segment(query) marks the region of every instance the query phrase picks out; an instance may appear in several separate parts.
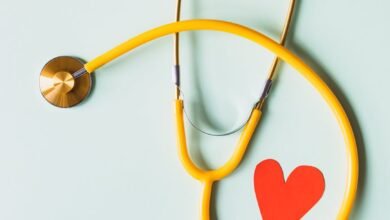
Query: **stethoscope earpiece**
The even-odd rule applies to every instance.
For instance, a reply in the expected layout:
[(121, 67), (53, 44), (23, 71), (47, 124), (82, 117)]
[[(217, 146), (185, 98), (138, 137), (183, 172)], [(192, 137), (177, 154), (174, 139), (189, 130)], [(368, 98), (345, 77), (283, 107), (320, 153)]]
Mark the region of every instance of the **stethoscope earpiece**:
[(41, 71), (39, 80), (41, 93), (48, 102), (55, 106), (63, 108), (68, 108), (76, 105), (83, 101), (90, 93), (92, 86), (92, 75), (84, 71), (84, 62), (80, 59), (68, 56), (60, 56), (54, 58), (45, 64), (45, 65)]

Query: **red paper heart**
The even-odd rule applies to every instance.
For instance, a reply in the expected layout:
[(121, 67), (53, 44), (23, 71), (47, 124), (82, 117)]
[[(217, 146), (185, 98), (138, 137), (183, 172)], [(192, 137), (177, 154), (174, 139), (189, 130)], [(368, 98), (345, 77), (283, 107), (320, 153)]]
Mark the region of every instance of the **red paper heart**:
[(297, 220), (302, 218), (319, 200), (322, 196), (325, 188), (325, 181), (322, 172), (317, 168), (310, 166), (300, 166), (295, 169), (285, 181), (283, 171), (280, 165), (277, 161), (270, 159), (263, 161), (257, 165), (254, 176), (254, 181), (256, 196), (263, 220)]

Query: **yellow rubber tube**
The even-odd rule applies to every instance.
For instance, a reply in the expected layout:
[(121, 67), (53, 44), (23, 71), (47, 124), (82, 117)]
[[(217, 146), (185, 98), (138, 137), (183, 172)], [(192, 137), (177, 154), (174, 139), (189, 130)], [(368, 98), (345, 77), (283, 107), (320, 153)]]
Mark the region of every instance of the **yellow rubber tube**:
[(210, 208), (212, 189), (214, 181), (203, 181), (203, 190), (201, 208), (201, 219), (204, 220), (210, 220)]
[(215, 170), (206, 171), (199, 168), (194, 164), (190, 158), (189, 153), (187, 147), (183, 116), (183, 100), (175, 100), (174, 103), (176, 123), (178, 148), (181, 161), (184, 167), (189, 174), (196, 179), (202, 181), (217, 181), (222, 179), (234, 171), (239, 164), (243, 157), (246, 151), (248, 145), (259, 121), (261, 116), (261, 111), (254, 109), (248, 122), (243, 131), (236, 147), (235, 151), (232, 156), (225, 165)]
[[(322, 96), (330, 107), (336, 118), (342, 131), (346, 147), (348, 172), (346, 180), (346, 188), (337, 219), (342, 220), (348, 219), (352, 209), (356, 196), (358, 181), (358, 155), (356, 143), (352, 127), (344, 110), (337, 98), (330, 89), (312, 69), (290, 51), (266, 36), (249, 28), (236, 24), (228, 22), (215, 20), (188, 20), (164, 25), (148, 31), (133, 38), (121, 44), (89, 62), (85, 64), (84, 68), (90, 73), (114, 59), (135, 48), (157, 38), (179, 32), (198, 30), (210, 30), (226, 32), (237, 35), (250, 40), (264, 47), (297, 70), (303, 77), (307, 79)], [(198, 179), (202, 179), (203, 172), (199, 169), (191, 162), (187, 151), (180, 150), (184, 147), (180, 144), (179, 151), (182, 162), (191, 175)], [(183, 137), (185, 138), (184, 127), (177, 127), (178, 138)], [(235, 153), (233, 156), (237, 155), (238, 162), (241, 160), (240, 155)], [(223, 171), (224, 174), (229, 173), (230, 169)], [(209, 217), (202, 216), (203, 220), (207, 220)], [(210, 172), (205, 172), (204, 175), (211, 175)], [(216, 177), (224, 176), (222, 175), (212, 174)], [(181, 120), (176, 115), (176, 121)], [(176, 113), (179, 112), (176, 106)], [(217, 170), (224, 170), (223, 167)], [(178, 126), (181, 123), (176, 122)], [(225, 166), (232, 160), (231, 159)]]
[(192, 161), (189, 155), (186, 140), (183, 112), (183, 100), (176, 99), (174, 102), (177, 136), (177, 145), (181, 162), (188, 173), (193, 177), (203, 183), (204, 187), (202, 196), (201, 213), (201, 220), (210, 220), (210, 202), (212, 190), (212, 186), (214, 182), (222, 179), (234, 171), (240, 163), (246, 151), (253, 134), (261, 117), (261, 111), (257, 109), (254, 109), (240, 137), (235, 151), (229, 160), (221, 167), (215, 170), (203, 170), (197, 167)]

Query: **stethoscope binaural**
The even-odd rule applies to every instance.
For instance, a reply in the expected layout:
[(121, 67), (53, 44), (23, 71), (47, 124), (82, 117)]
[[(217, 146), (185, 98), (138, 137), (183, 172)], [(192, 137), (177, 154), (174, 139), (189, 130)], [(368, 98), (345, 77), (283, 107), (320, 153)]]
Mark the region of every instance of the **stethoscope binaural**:
[[(337, 98), (330, 89), (312, 69), (296, 56), (283, 46), (263, 34), (238, 24), (224, 21), (203, 19), (196, 19), (176, 22), (164, 25), (145, 32), (115, 47), (85, 64), (81, 61), (72, 57), (58, 57), (53, 59), (46, 64), (41, 73), (40, 82), (41, 93), (48, 102), (59, 107), (69, 107), (78, 104), (89, 94), (92, 81), (91, 74), (101, 67), (122, 55), (144, 44), (161, 37), (181, 32), (199, 30), (210, 30), (224, 32), (240, 36), (256, 43), (273, 53), (280, 59), (295, 68), (303, 77), (307, 79), (322, 96), (334, 113), (342, 132), (346, 147), (348, 172), (346, 180), (347, 184), (342, 203), (338, 213), (338, 219), (348, 219), (356, 197), (358, 178), (358, 156), (356, 143), (352, 127), (344, 110)], [(253, 109), (249, 118), (243, 129), (235, 150), (230, 159), (221, 167), (215, 170), (204, 170), (195, 165), (191, 159), (187, 147), (184, 122), (183, 101), (180, 96), (180, 89), (175, 81), (176, 94), (173, 104), (175, 115), (176, 132), (179, 157), (186, 171), (193, 177), (204, 184), (201, 209), (201, 220), (210, 220), (210, 200), (213, 183), (224, 178), (234, 171), (241, 161), (262, 115), (262, 107), (270, 84), (266, 84), (264, 96)]]
[[(179, 33), (175, 33), (174, 38), (174, 61), (172, 78), (176, 87), (175, 94), (176, 94), (176, 98), (180, 98), (184, 99), (182, 91), (180, 87), (180, 64)], [(265, 83), (259, 99), (255, 102), (254, 107), (262, 109), (268, 96), (273, 83), (273, 81), (276, 75), (276, 69), (280, 61), (277, 55), (273, 60), (268, 73), (267, 79)], [(242, 123), (237, 127), (231, 130), (219, 133), (207, 131), (196, 124), (185, 110), (185, 108), (183, 108), (188, 121), (193, 128), (204, 134), (212, 136), (226, 136), (234, 133), (242, 129), (247, 123), (249, 119)], [(295, 6), (296, 0), (290, 0), (290, 4), (288, 10), (283, 29), (280, 39), (280, 45), (284, 46), (290, 26)], [(180, 22), (182, 0), (176, 0), (176, 10), (175, 21)]]

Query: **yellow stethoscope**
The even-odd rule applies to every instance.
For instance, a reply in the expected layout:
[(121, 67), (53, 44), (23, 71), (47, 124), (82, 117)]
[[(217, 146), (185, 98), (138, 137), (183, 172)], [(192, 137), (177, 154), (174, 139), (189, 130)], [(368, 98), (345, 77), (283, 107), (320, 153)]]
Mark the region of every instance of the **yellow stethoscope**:
[[(358, 155), (356, 143), (352, 127), (342, 106), (337, 98), (326, 84), (315, 72), (300, 59), (282, 45), (284, 41), (295, 0), (292, 0), (281, 43), (276, 42), (263, 34), (249, 28), (230, 22), (216, 20), (200, 19), (179, 21), (179, 12), (176, 17), (177, 22), (164, 25), (143, 33), (119, 45), (90, 61), (84, 64), (79, 60), (69, 57), (61, 57), (53, 59), (46, 64), (41, 73), (40, 86), (42, 94), (51, 104), (61, 107), (69, 107), (79, 103), (85, 97), (89, 94), (89, 88), (91, 81), (91, 74), (101, 67), (122, 55), (144, 44), (163, 36), (175, 34), (175, 44), (178, 45), (178, 33), (186, 31), (205, 30), (219, 31), (237, 35), (257, 43), (276, 55), (268, 80), (272, 81), (274, 69), (280, 59), (295, 68), (322, 96), (334, 113), (342, 132), (346, 147), (348, 172), (346, 180), (347, 183), (341, 206), (338, 213), (337, 219), (343, 220), (349, 218), (356, 196), (358, 181)], [(270, 84), (266, 85), (265, 93), (252, 111), (249, 119), (245, 125), (234, 152), (230, 159), (222, 166), (215, 170), (203, 170), (192, 162), (187, 147), (184, 122), (183, 101), (180, 97), (180, 89), (176, 83), (176, 96), (173, 103), (175, 115), (178, 151), (180, 159), (186, 171), (194, 178), (202, 182), (204, 186), (201, 207), (201, 220), (210, 220), (210, 200), (213, 183), (224, 178), (233, 172), (241, 162), (262, 115), (262, 106), (266, 97)], [(174, 64), (179, 65), (178, 58)], [(180, 9), (180, 0), (177, 8)]]

